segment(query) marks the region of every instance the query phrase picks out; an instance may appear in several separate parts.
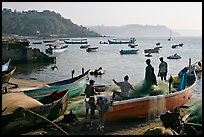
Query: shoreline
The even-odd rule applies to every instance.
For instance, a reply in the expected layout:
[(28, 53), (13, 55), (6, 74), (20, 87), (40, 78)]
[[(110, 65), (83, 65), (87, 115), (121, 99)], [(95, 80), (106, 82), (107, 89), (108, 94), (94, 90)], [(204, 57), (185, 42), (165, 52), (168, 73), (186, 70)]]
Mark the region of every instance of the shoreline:
[[(114, 122), (104, 122), (104, 130), (103, 135), (143, 135), (143, 134), (147, 129), (155, 127), (163, 127), (161, 120), (160, 120), (159, 117), (151, 119), (147, 118), (126, 120)], [(9, 82), (15, 84), (16, 84), (19, 86), (15, 89), (28, 88), (38, 86), (45, 84), (47, 83), (42, 81), (36, 80), (28, 80), (12, 77), (11, 78)], [(35, 131), (32, 130), (28, 132), (22, 133), (22, 135), (43, 135), (41, 134), (50, 135), (54, 135), (54, 134), (58, 135), (63, 134), (58, 131), (54, 131), (52, 127), (48, 128), (50, 129), (48, 131), (47, 128), (49, 126), (45, 126), (45, 128), (42, 128), (34, 130)], [(102, 134), (92, 130), (88, 131), (81, 128), (81, 130), (80, 130), (75, 133), (75, 132), (71, 133), (67, 132), (71, 135), (97, 135)], [(79, 118), (79, 122), (81, 126), (88, 125), (90, 121), (83, 118)], [(56, 119), (59, 121), (55, 122), (60, 125), (65, 125), (66, 128), (68, 124), (63, 122), (63, 120), (62, 122), (63, 116)], [(187, 112), (187, 108), (183, 107), (182, 109), (181, 107), (181, 115), (183, 115)], [(84, 98), (84, 96), (81, 96), (73, 98), (73, 101), (80, 100), (78, 99)], [(190, 106), (191, 99), (189, 102), (183, 106)], [(97, 123), (98, 125), (97, 120), (93, 120)]]

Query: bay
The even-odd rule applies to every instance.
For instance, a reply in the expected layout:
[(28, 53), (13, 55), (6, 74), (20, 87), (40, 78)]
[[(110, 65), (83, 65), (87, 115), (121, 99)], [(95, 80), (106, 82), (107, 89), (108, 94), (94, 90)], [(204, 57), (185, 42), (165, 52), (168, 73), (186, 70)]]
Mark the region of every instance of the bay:
[[(30, 79), (35, 79), (47, 82), (52, 82), (69, 78), (71, 78), (71, 71), (75, 70), (74, 77), (82, 73), (82, 68), (87, 69), (93, 70), (97, 68), (101, 67), (105, 70), (105, 74), (101, 76), (96, 77), (90, 75), (89, 78), (95, 80), (97, 84), (113, 84), (113, 78), (117, 81), (123, 81), (123, 77), (128, 74), (130, 78), (129, 81), (134, 85), (140, 82), (144, 79), (146, 65), (145, 60), (149, 58), (145, 56), (144, 49), (150, 48), (154, 48), (157, 42), (160, 42), (162, 47), (159, 53), (152, 53), (153, 57), (149, 57), (153, 66), (155, 70), (155, 74), (158, 74), (159, 58), (163, 57), (168, 64), (168, 74), (167, 79), (171, 75), (177, 75), (182, 68), (188, 65), (190, 57), (192, 63), (202, 59), (202, 37), (174, 37), (172, 41), (168, 41), (166, 37), (140, 37), (136, 38), (138, 43), (139, 53), (130, 55), (120, 55), (120, 49), (131, 49), (125, 44), (118, 45), (110, 44), (99, 44), (100, 41), (106, 41), (109, 39), (120, 38), (118, 37), (94, 37), (90, 38), (87, 38), (89, 43), (92, 47), (97, 47), (99, 48), (98, 52), (88, 52), (84, 49), (80, 49), (80, 45), (68, 45), (67, 51), (60, 53), (52, 55), (52, 56), (56, 56), (56, 64), (24, 64), (18, 65), (16, 71), (15, 76), (19, 78)], [(193, 93), (193, 97), (198, 98), (202, 96), (202, 76), (200, 76), (197, 81), (195, 90)], [(44, 40), (29, 39), (32, 48), (38, 48), (45, 53), (45, 49), (48, 48), (45, 43), (39, 44), (32, 44), (35, 41), (42, 41)], [(182, 59), (170, 60), (166, 57), (172, 55), (176, 53), (182, 57)], [(178, 44), (183, 42), (183, 47), (179, 47), (175, 49), (170, 48), (174, 44)], [(51, 67), (55, 65), (59, 68), (52, 71)], [(158, 81), (161, 78), (157, 77)]]

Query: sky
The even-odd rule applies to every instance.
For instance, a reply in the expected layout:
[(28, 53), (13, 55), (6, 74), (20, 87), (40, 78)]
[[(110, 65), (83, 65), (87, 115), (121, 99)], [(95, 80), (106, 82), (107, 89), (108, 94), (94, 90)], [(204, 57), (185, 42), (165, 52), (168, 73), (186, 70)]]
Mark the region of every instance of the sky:
[(97, 25), (112, 26), (120, 26), (129, 24), (154, 25), (163, 25), (169, 28), (174, 29), (180, 29), (197, 30), (202, 31), (202, 2), (2, 2), (2, 9), (6, 8), (18, 11), (36, 10), (40, 12), (44, 10), (48, 10), (53, 11), (60, 14), (63, 18), (70, 19), (74, 23), (78, 25), (89, 26)]

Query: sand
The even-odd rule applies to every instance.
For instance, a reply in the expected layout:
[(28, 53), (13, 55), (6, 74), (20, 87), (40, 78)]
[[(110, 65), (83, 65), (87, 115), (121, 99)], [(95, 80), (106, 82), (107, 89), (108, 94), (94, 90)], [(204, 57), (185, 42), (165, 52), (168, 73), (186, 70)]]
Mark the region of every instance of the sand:
[[(70, 135), (143, 135), (143, 134), (146, 130), (150, 128), (159, 126), (163, 126), (161, 120), (158, 118), (160, 117), (138, 119), (134, 119), (126, 120), (115, 122), (106, 122), (102, 123), (97, 119), (93, 120), (91, 124), (89, 119), (79, 118), (79, 122), (76, 124), (69, 124), (63, 121), (63, 116), (61, 116), (61, 117), (57, 119), (55, 123), (59, 126)], [(25, 131), (18, 134), (25, 135), (62, 135), (63, 133), (55, 128), (55, 127), (51, 125), (47, 125), (40, 128), (34, 129), (30, 131)], [(12, 77), (9, 82), (18, 85), (18, 88), (14, 88), (17, 89), (33, 87), (38, 86), (45, 84), (46, 83), (41, 81), (35, 80), (28, 80), (20, 79)], [(72, 101), (75, 101), (85, 97), (83, 96), (78, 96), (80, 97), (73, 98)], [(186, 110), (186, 108), (182, 108), (181, 110), (182, 114), (185, 114)]]

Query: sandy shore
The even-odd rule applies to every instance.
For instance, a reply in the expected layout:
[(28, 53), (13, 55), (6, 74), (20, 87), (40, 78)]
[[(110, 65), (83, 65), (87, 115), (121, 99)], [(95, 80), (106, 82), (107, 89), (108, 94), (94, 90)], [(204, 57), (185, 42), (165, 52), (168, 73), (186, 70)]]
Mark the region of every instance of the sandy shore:
[[(61, 121), (63, 117), (60, 117), (57, 123), (60, 127), (62, 127), (65, 131), (71, 135), (90, 135), (88, 134), (96, 135), (100, 134), (107, 135), (143, 135), (144, 132), (148, 129), (153, 127), (162, 126), (162, 123), (159, 118), (149, 119), (148, 118), (142, 119), (135, 119), (127, 120), (116, 122), (106, 122), (101, 124), (104, 126), (103, 131), (89, 127), (87, 126), (90, 125), (90, 121), (83, 118), (79, 118), (80, 122), (76, 125), (71, 125)], [(58, 130), (57, 130), (52, 126), (47, 126), (42, 128), (33, 130), (31, 131), (27, 131), (21, 134), (25, 135), (59, 135), (63, 133)], [(44, 84), (45, 84), (45, 82), (36, 80), (28, 80), (20, 79), (12, 77), (9, 82), (18, 85), (18, 88), (15, 89), (18, 89), (25, 88), (38, 86)], [(91, 127), (99, 127), (99, 121), (95, 120), (96, 125)], [(186, 108), (181, 109), (183, 115), (186, 112)], [(77, 100), (82, 98), (82, 96), (78, 97), (72, 99)], [(91, 124), (94, 125), (94, 123)]]

